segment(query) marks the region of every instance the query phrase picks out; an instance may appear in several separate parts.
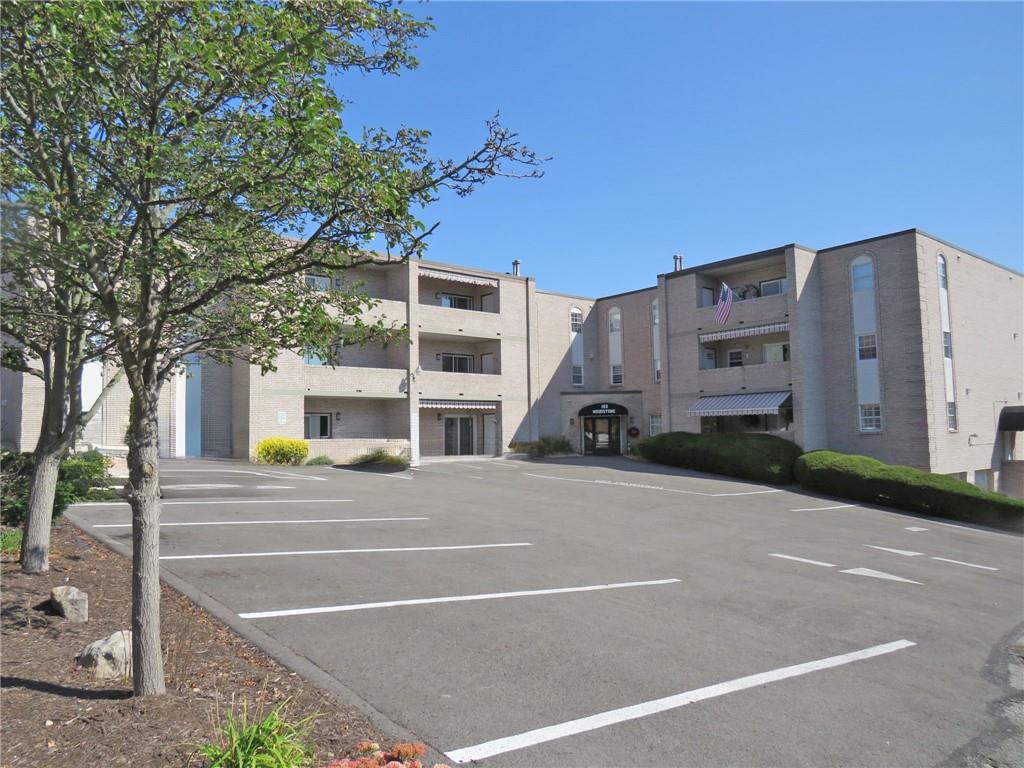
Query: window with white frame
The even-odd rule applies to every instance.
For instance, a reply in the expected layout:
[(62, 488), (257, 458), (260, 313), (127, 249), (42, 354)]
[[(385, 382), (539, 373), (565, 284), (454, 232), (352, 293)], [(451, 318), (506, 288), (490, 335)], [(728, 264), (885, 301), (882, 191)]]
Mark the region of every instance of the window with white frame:
[(578, 333), (582, 331), (583, 325), (583, 310), (577, 307), (572, 307), (570, 310), (570, 333)]
[(951, 332), (943, 331), (943, 353), (945, 358), (952, 360), (953, 356)]
[(608, 310), (608, 361), (610, 374), (609, 383), (616, 386), (623, 383), (622, 315), (619, 307), (613, 307)]
[(623, 382), (623, 366), (620, 364), (611, 365), (611, 384), (616, 385), (621, 385)]
[(881, 431), (882, 424), (880, 404), (861, 404), (859, 407), (859, 428), (861, 432), (876, 432)]
[(765, 363), (775, 363), (790, 361), (790, 347), (788, 343), (784, 342), (770, 343), (763, 345), (763, 358)]
[(572, 385), (577, 386), (584, 386), (584, 369), (583, 365), (577, 365), (572, 365), (571, 380)]
[(875, 334), (864, 334), (857, 336), (857, 351), (859, 360), (866, 360), (877, 359), (877, 342)]
[(649, 435), (653, 436), (660, 435), (662, 426), (660, 414), (649, 414)]
[(867, 258), (862, 261), (855, 262), (852, 267), (853, 292), (870, 291), (874, 289), (873, 264), (870, 258)]
[(742, 350), (729, 350), (727, 354), (727, 367), (740, 367), (744, 365), (744, 354)]
[(658, 299), (654, 299), (650, 304), (651, 327), (652, 361), (652, 366), (653, 380), (658, 383), (661, 379), (660, 338), (660, 315)]
[(617, 309), (613, 309), (609, 314), (609, 333), (614, 333), (621, 332), (622, 328), (621, 312)]
[(328, 413), (306, 413), (304, 419), (304, 439), (331, 439), (331, 415)]
[(313, 274), (305, 274), (305, 284), (313, 289), (321, 291), (328, 291), (331, 287), (331, 279), (325, 275)]
[(760, 281), (759, 288), (760, 297), (783, 294), (787, 292), (787, 280), (783, 277)]
[(442, 369), (443, 372), (474, 373), (474, 358), (472, 355), (451, 353), (441, 353)]
[(469, 296), (446, 293), (440, 293), (440, 304), (442, 307), (463, 309), (469, 310), (473, 310), (473, 297)]
[(937, 262), (938, 268), (938, 277), (941, 289), (948, 289), (948, 276), (946, 260), (944, 256), (940, 255)]
[(958, 420), (957, 405), (955, 401), (947, 402), (947, 430), (953, 432), (958, 431)]

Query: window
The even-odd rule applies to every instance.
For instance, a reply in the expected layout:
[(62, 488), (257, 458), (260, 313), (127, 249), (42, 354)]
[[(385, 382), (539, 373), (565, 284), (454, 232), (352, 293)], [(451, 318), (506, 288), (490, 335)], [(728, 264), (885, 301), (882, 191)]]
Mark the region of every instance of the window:
[(440, 296), (441, 306), (444, 307), (471, 310), (473, 309), (473, 297), (469, 296), (443, 293)]
[(661, 382), (661, 368), (660, 359), (656, 358), (653, 363), (654, 367), (653, 373), (655, 382)]
[(655, 298), (650, 305), (651, 327), (652, 369), (653, 379), (656, 383), (661, 380), (660, 339), (660, 319), (659, 302)]
[(701, 287), (701, 296), (700, 307), (707, 307), (714, 306), (716, 299), (716, 294), (714, 289), (710, 287)]
[(868, 360), (877, 359), (877, 348), (876, 335), (873, 334), (857, 335), (857, 351), (859, 360)]
[(652, 327), (657, 327), (660, 321), (658, 300), (656, 299), (651, 302), (651, 307), (650, 311), (651, 315), (651, 323)]
[(621, 318), (621, 312), (616, 309), (609, 312), (609, 333), (621, 332), (622, 327)]
[(974, 472), (974, 485), (981, 489), (988, 490), (991, 486), (991, 470), (987, 469), (979, 469)]
[(940, 255), (938, 258), (938, 277), (941, 289), (948, 289), (948, 281), (947, 264), (944, 256)]
[(661, 433), (661, 414), (649, 414), (649, 436), (655, 436)]
[(306, 285), (316, 290), (323, 291), (329, 290), (331, 286), (331, 281), (329, 277), (323, 275), (311, 274), (305, 274), (305, 281)]
[(785, 362), (790, 360), (790, 347), (788, 343), (782, 342), (778, 343), (771, 343), (763, 345), (764, 359), (764, 363), (772, 363)]
[(570, 310), (570, 329), (571, 333), (578, 333), (582, 331), (583, 323), (583, 313), (581, 309), (577, 307), (572, 307)]
[(623, 366), (620, 364), (611, 365), (611, 385), (621, 385), (623, 382)]
[(306, 413), (304, 420), (304, 439), (331, 439), (331, 417), (329, 413)]
[(716, 349), (709, 347), (703, 347), (701, 351), (700, 366), (699, 366), (701, 370), (706, 370), (715, 369), (717, 366), (717, 358)]
[(584, 369), (583, 365), (576, 365), (572, 365), (571, 382), (573, 386), (584, 386)]
[(952, 360), (953, 355), (952, 348), (951, 333), (943, 331), (943, 353), (945, 358)]
[(880, 404), (860, 404), (860, 432), (876, 432), (881, 431), (881, 413)]
[(442, 353), (441, 357), (442, 361), (442, 371), (447, 372), (474, 373), (474, 358), (472, 355), (448, 353)]
[(308, 349), (303, 352), (303, 360), (306, 365), (317, 366), (328, 366), (341, 364), (342, 356), (342, 351), (345, 345), (344, 343), (339, 343), (331, 346), (329, 356), (325, 357), (315, 350)]
[(872, 291), (874, 287), (873, 272), (873, 264), (869, 258), (863, 257), (863, 261), (855, 261), (852, 266), (852, 270), (853, 292)]
[(783, 294), (787, 292), (787, 282), (786, 278), (775, 278), (773, 279), (760, 281), (760, 296), (767, 296)]
[(947, 402), (947, 427), (949, 431), (954, 432), (958, 430), (958, 422), (957, 405), (955, 401), (953, 402)]
[(744, 363), (744, 354), (742, 350), (730, 350), (728, 352), (727, 363), (728, 367), (741, 367)]

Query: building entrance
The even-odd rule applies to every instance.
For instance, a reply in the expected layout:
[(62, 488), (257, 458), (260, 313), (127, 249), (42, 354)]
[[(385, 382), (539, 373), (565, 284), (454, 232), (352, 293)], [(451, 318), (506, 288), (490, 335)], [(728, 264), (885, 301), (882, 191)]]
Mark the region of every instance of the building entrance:
[(580, 410), (579, 415), (581, 421), (583, 454), (588, 455), (618, 455), (622, 453), (622, 418), (628, 415), (628, 410), (622, 406), (611, 403), (601, 403), (588, 406)]

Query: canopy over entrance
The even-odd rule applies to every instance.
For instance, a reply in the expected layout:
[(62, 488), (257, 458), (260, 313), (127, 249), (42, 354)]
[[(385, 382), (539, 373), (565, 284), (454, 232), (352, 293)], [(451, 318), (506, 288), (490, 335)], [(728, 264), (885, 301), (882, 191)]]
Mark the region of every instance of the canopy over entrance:
[(693, 403), (687, 411), (688, 415), (705, 417), (722, 416), (762, 415), (779, 414), (781, 408), (791, 399), (791, 392), (787, 391), (769, 392), (711, 396), (702, 397)]
[(1024, 431), (1024, 406), (1006, 406), (1000, 410), (998, 425), (998, 431), (1009, 431), (1013, 432), (1020, 431)]
[(628, 409), (618, 404), (612, 403), (597, 403), (581, 408), (578, 415), (582, 417), (595, 416), (613, 416), (628, 415)]

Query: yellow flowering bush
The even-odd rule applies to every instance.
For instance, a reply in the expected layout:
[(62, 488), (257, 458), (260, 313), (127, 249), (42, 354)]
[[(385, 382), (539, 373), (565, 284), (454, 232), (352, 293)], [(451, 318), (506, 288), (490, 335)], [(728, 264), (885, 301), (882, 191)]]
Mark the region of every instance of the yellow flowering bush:
[(264, 464), (278, 464), (299, 465), (305, 461), (309, 452), (309, 445), (306, 440), (281, 437), (271, 437), (261, 440), (255, 447), (255, 461)]

